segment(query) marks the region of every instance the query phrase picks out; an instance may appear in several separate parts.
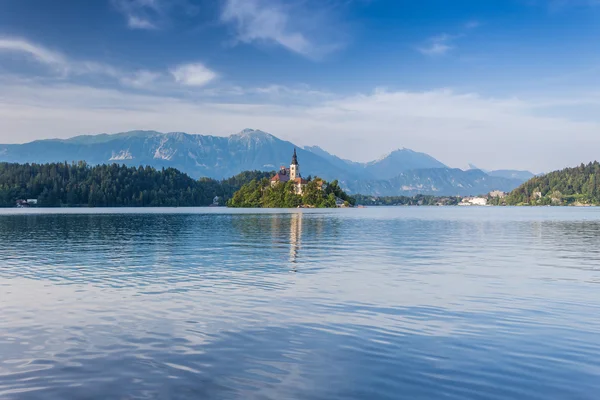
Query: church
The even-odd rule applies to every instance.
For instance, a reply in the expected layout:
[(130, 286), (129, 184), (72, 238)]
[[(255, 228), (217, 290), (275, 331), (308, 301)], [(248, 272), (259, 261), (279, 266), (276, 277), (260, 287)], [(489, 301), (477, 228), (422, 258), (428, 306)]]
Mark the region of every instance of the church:
[(297, 158), (296, 149), (295, 149), (292, 157), (292, 161), (289, 169), (284, 166), (282, 166), (277, 174), (271, 178), (271, 186), (274, 186), (280, 183), (285, 183), (291, 180), (294, 184), (295, 194), (302, 195), (305, 187), (308, 182), (307, 180), (302, 178), (300, 172), (299, 164)]

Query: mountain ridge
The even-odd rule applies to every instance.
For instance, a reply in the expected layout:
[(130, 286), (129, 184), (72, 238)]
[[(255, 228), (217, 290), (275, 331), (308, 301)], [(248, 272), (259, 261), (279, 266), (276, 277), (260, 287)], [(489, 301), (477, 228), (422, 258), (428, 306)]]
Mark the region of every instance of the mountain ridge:
[[(364, 187), (385, 187), (396, 185), (401, 186), (385, 191), (397, 193), (414, 193), (413, 187), (444, 195), (437, 190), (437, 186), (452, 190), (456, 189), (451, 182), (442, 182), (444, 178), (462, 182), (461, 185), (475, 189), (482, 185), (468, 180), (477, 178), (464, 171), (443, 174), (435, 169), (449, 169), (446, 165), (427, 154), (404, 148), (396, 149), (380, 159), (364, 163), (342, 159), (317, 146), (301, 147), (263, 131), (248, 128), (226, 137), (178, 132), (161, 132), (150, 130), (135, 130), (113, 134), (81, 135), (66, 139), (39, 140), (24, 144), (0, 145), (0, 161), (20, 163), (40, 163), (84, 161), (92, 165), (119, 163), (129, 166), (148, 165), (157, 168), (175, 168), (197, 179), (201, 177), (224, 179), (244, 171), (253, 170), (273, 171), (290, 164), (292, 150), (297, 149), (303, 175), (317, 175), (327, 180), (337, 180), (355, 194)], [(512, 180), (503, 181), (498, 176), (496, 189), (502, 190), (512, 185)], [(421, 171), (411, 178), (405, 174), (409, 171)], [(405, 192), (397, 192), (403, 187), (409, 187)]]

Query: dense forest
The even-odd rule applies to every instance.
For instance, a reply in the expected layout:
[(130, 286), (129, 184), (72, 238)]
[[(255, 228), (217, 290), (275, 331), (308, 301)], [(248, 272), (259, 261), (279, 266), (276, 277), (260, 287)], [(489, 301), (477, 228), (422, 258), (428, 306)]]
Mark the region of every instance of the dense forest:
[(106, 207), (177, 206), (207, 206), (213, 204), (214, 197), (219, 197), (220, 204), (224, 205), (229, 198), (247, 182), (272, 176), (272, 172), (253, 171), (245, 172), (228, 179), (221, 181), (206, 178), (195, 180), (173, 168), (159, 170), (149, 167), (129, 167), (118, 164), (91, 166), (83, 162), (69, 164), (65, 162), (46, 164), (20, 164), (0, 163), (0, 207), (13, 207), (19, 199), (37, 199), (38, 206), (47, 207), (72, 206)]
[(354, 195), (357, 204), (368, 206), (436, 206), (440, 205), (447, 206), (456, 205), (461, 202), (462, 197), (452, 196), (443, 196), (423, 195), (419, 194), (414, 196), (376, 196)]
[(491, 204), (500, 205), (600, 205), (600, 163), (594, 162), (586, 165), (582, 164), (577, 167), (564, 169), (533, 178), (514, 190), (504, 199), (491, 199)]
[(253, 180), (236, 192), (228, 202), (228, 207), (251, 208), (291, 208), (302, 207), (331, 208), (336, 207), (336, 200), (341, 199), (347, 205), (355, 205), (355, 200), (344, 192), (339, 186), (337, 181), (328, 183), (318, 178), (310, 178), (301, 195), (295, 193), (293, 182), (281, 183), (271, 187), (269, 179), (264, 178), (260, 180)]

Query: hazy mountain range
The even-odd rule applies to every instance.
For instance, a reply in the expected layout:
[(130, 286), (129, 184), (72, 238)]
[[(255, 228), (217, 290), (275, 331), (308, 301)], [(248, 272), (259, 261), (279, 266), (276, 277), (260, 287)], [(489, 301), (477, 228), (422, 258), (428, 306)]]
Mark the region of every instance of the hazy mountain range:
[(469, 164), (469, 170), (480, 170), (489, 175), (492, 176), (511, 178), (527, 181), (536, 175), (529, 171), (517, 170), (500, 170), (490, 171), (483, 169), (481, 169), (472, 164)]
[(290, 165), (292, 151), (296, 147), (303, 176), (317, 175), (329, 180), (338, 179), (344, 188), (353, 193), (380, 195), (403, 195), (420, 193), (443, 195), (465, 195), (486, 193), (492, 190), (512, 190), (527, 179), (527, 171), (491, 171), (451, 169), (431, 156), (407, 149), (396, 150), (375, 161), (362, 163), (342, 159), (329, 153), (317, 146), (300, 147), (259, 130), (246, 129), (241, 132), (227, 137), (204, 135), (193, 135), (179, 132), (163, 133), (152, 131), (134, 131), (121, 133), (80, 136), (64, 140), (40, 140), (24, 144), (0, 145), (0, 161), (22, 163), (39, 163), (83, 160), (91, 164), (119, 163), (129, 165), (150, 165), (157, 168), (166, 167), (176, 168), (195, 178), (208, 177), (220, 179), (229, 177), (246, 170), (275, 170), (284, 165)]

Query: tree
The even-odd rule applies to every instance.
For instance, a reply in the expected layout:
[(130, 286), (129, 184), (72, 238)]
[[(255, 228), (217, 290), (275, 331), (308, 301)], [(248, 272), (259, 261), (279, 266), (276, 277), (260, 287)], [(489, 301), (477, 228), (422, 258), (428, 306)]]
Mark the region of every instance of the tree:
[(258, 171), (248, 171), (223, 181), (206, 178), (195, 180), (173, 168), (163, 168), (159, 170), (149, 167), (129, 167), (118, 164), (90, 166), (81, 161), (76, 163), (22, 164), (0, 163), (0, 207), (14, 207), (18, 199), (37, 199), (40, 206), (52, 207), (63, 206), (91, 206), (96, 207), (119, 206), (207, 206), (212, 204), (214, 196), (218, 196), (226, 201), (230, 199), (236, 191), (251, 180), (268, 178), (273, 173)]
[[(255, 180), (241, 187), (232, 197), (227, 204), (231, 207), (253, 207), (276, 208), (294, 208), (299, 206), (312, 207), (336, 207), (336, 196), (333, 192), (327, 193), (326, 189), (321, 189), (329, 187), (326, 182), (318, 178), (314, 178), (304, 186), (302, 195), (297, 194), (294, 182), (278, 183), (272, 186), (268, 179), (264, 179), (259, 182)], [(335, 191), (341, 196), (350, 200), (353, 202), (355, 200), (349, 196), (338, 187)]]

